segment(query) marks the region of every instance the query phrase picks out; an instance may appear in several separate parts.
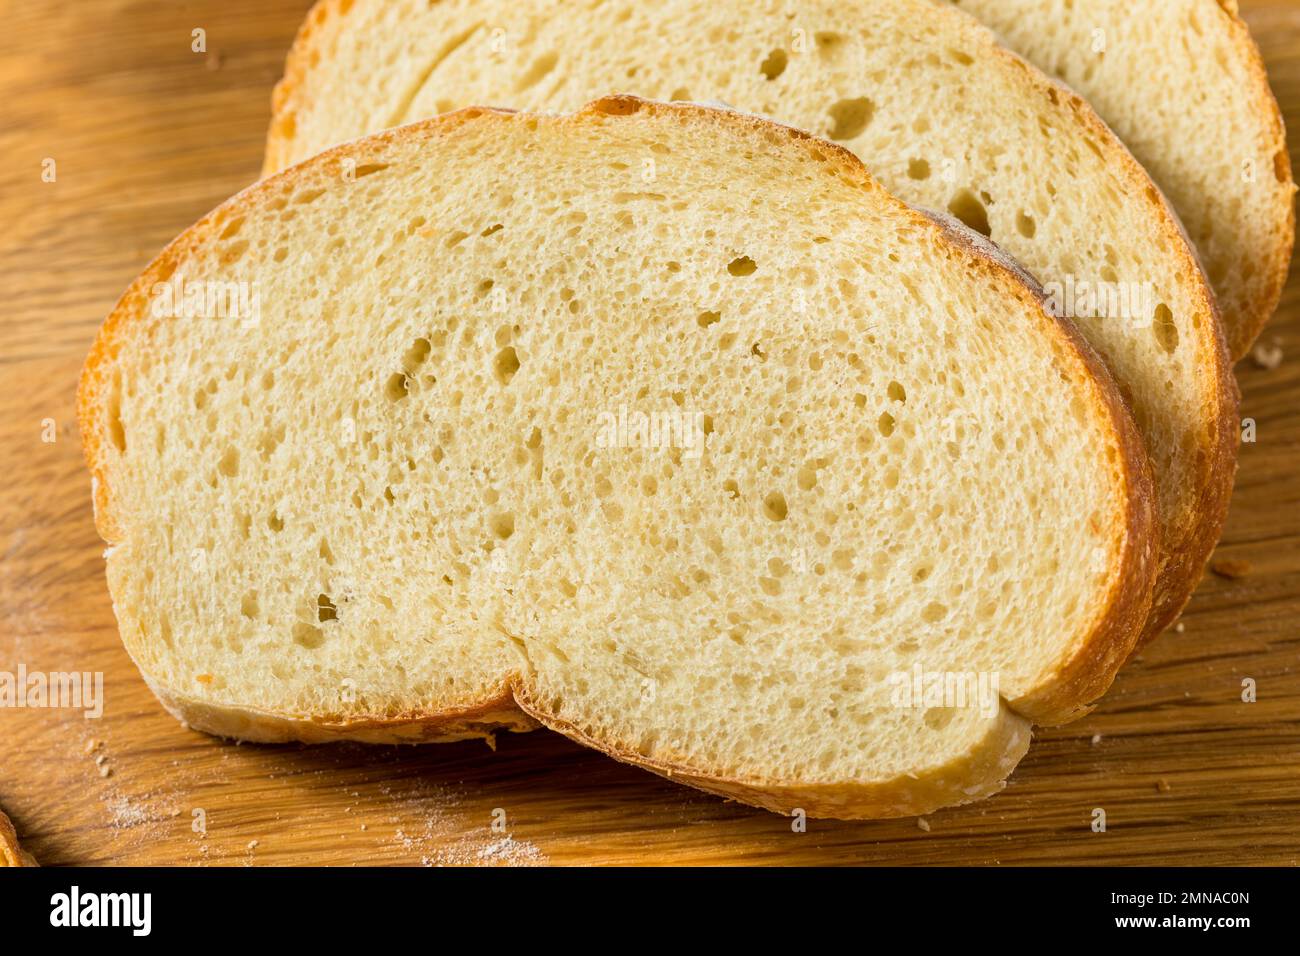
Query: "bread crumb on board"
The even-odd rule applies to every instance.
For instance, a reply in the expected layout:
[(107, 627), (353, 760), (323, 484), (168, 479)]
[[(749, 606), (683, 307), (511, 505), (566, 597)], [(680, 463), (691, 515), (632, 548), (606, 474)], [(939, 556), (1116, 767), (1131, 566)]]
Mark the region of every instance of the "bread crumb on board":
[(1281, 365), (1284, 355), (1280, 339), (1275, 336), (1266, 342), (1262, 340), (1256, 343), (1250, 354), (1252, 363), (1257, 367), (1264, 370), (1275, 370)]
[(917, 817), (917, 824), (918, 828), (925, 832), (931, 832), (931, 825), (928, 820), (922, 817)]
[(511, 833), (493, 829), (486, 818), (480, 826), (467, 826), (464, 814), (447, 812), (460, 807), (461, 796), (448, 788), (422, 783), (415, 786), (382, 785), (378, 791), (391, 801), (391, 813), (386, 814), (388, 823), (394, 827), (393, 840), (403, 853), (418, 854), (418, 864), (428, 867), (451, 866), (536, 866), (548, 863), (548, 857), (533, 842), (517, 838)]
[(1210, 569), (1216, 575), (1226, 579), (1235, 580), (1246, 577), (1251, 572), (1251, 566), (1248, 561), (1241, 559), (1217, 559), (1211, 562)]

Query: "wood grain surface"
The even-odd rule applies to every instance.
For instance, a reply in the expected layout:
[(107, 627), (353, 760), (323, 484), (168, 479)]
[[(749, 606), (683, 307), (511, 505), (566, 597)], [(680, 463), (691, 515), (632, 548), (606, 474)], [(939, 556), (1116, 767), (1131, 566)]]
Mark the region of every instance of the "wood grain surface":
[[(1208, 574), (1181, 623), (1126, 669), (1094, 715), (1068, 727), (1042, 732), (1003, 794), (989, 801), (916, 820), (869, 823), (810, 821), (807, 833), (793, 833), (789, 820), (710, 797), (610, 761), (547, 732), (500, 737), (495, 752), (480, 742), (418, 748), (239, 746), (188, 731), (160, 709), (118, 642), (74, 419), (74, 384), (95, 329), (127, 284), (170, 237), (257, 176), (272, 87), (306, 2), (103, 0), (0, 4), (0, 384), (0, 671), (103, 671), (106, 701), (102, 720), (69, 710), (0, 709), (0, 800), (26, 845), (43, 864), (441, 864), (445, 863), (800, 864), (1295, 864), (1300, 856), (1300, 368), (1300, 280), (1293, 278), (1264, 340), (1282, 350), (1278, 367), (1238, 366), (1246, 415), (1257, 422), (1257, 441), (1244, 445), (1230, 520), (1216, 559), (1238, 563), (1236, 578)], [(1300, 0), (1243, 2), (1300, 153)], [(1091, 832), (1093, 808), (1107, 810), (1108, 830)], [(1242, 703), (1242, 680), (1257, 681), (1257, 702)], [(206, 29), (207, 53), (191, 52), (195, 28)], [(56, 182), (41, 179), (45, 159), (55, 160)]]

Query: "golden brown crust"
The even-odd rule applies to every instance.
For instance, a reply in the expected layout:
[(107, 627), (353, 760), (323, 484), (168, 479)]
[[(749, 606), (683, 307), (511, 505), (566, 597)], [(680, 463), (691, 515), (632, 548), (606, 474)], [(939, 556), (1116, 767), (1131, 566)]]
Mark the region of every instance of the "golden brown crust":
[(303, 81), (309, 68), (310, 57), (325, 26), (350, 8), (354, 0), (317, 0), (300, 26), (286, 59), (284, 74), (272, 91), (272, 118), (268, 129), (266, 150), (261, 176), (265, 178), (281, 170), (287, 162), (288, 154), (287, 144), (291, 141), (296, 112), (290, 105), (305, 87)]
[[(815, 816), (860, 817), (913, 814), (985, 796), (997, 789), (1028, 747), (1029, 721), (1008, 707), (1001, 708), (995, 731), (958, 765), (929, 769), (914, 777), (873, 784), (804, 785), (786, 780), (730, 780), (688, 764), (651, 761), (616, 741), (599, 742), (532, 703), (526, 676), (508, 673), (490, 693), (452, 709), (383, 716), (272, 713), (191, 698), (146, 678), (167, 709), (193, 727), (221, 735), (261, 741), (354, 739), (375, 742), (422, 742), (489, 735), (497, 729), (526, 730), (541, 722), (616, 757), (705, 789), (785, 812), (798, 806)], [(649, 111), (722, 126), (777, 130), (834, 163), (841, 177), (891, 204), (919, 229), (942, 231), (953, 254), (1036, 311), (1055, 355), (1092, 389), (1092, 405), (1113, 437), (1116, 461), (1113, 474), (1127, 532), (1109, 592), (1090, 632), (1079, 636), (1073, 656), (1044, 687), (1013, 704), (1025, 714), (1055, 721), (1077, 716), (1109, 683), (1132, 642), (1149, 599), (1154, 571), (1150, 555), (1154, 533), (1151, 482), (1141, 444), (1116, 388), (1102, 364), (1070, 324), (1052, 317), (1041, 306), (1041, 292), (991, 247), (895, 200), (874, 180), (854, 153), (810, 134), (752, 115), (688, 104), (662, 104), (622, 95), (597, 99), (564, 121), (582, 123)], [(87, 460), (96, 481), (97, 527), (109, 543), (116, 541), (122, 519), (116, 512), (101, 444), (106, 382), (121, 339), (140, 310), (144, 292), (228, 221), (267, 195), (316, 177), (337, 176), (344, 162), (361, 153), (373, 161), (391, 144), (438, 137), (479, 118), (503, 119), (510, 111), (470, 108), (336, 147), (243, 192), (216, 209), (167, 247), (130, 287), (105, 322), (82, 372), (78, 411)]]
[(1225, 326), (1228, 347), (1233, 362), (1244, 358), (1277, 307), (1289, 272), (1295, 237), (1295, 185), (1291, 158), (1287, 146), (1285, 127), (1280, 107), (1272, 91), (1260, 51), (1239, 11), (1237, 0), (1205, 0), (1226, 15), (1231, 46), (1237, 50), (1250, 76), (1249, 86), (1235, 91), (1246, 104), (1244, 111), (1263, 118), (1267, 126), (1270, 151), (1275, 158), (1273, 172), (1282, 187), (1283, 199), (1278, 206), (1276, 223), (1277, 239), (1267, 260), (1258, 264), (1266, 271), (1268, 281), (1244, 313), (1231, 316)]
[(519, 681), (518, 675), (510, 675), (480, 701), (440, 711), (419, 711), (397, 715), (281, 714), (249, 708), (215, 704), (177, 694), (145, 676), (148, 684), (168, 712), (187, 726), (217, 736), (262, 743), (299, 742), (317, 744), (348, 740), (376, 744), (405, 744), (441, 743), (470, 739), (492, 739), (497, 732), (529, 732), (541, 725), (516, 707), (513, 689)]
[(570, 721), (551, 715), (531, 698), (525, 685), (515, 691), (519, 706), (545, 726), (617, 760), (654, 772), (668, 779), (788, 816), (802, 809), (808, 816), (841, 819), (877, 819), (914, 816), (983, 799), (1002, 790), (1008, 777), (1028, 749), (1031, 737), (1031, 724), (1004, 706), (999, 709), (998, 719), (976, 749), (957, 762), (884, 781), (868, 783), (855, 782), (811, 783), (770, 778), (737, 778), (692, 767), (686, 754), (669, 761), (649, 758), (622, 742), (598, 740)]
[[(1152, 605), (1160, 548), (1160, 533), (1153, 471), (1140, 434), (1104, 362), (1072, 323), (1058, 318), (1055, 323), (1081, 367), (1082, 376), (1093, 384), (1094, 397), (1116, 434), (1117, 485), (1126, 489), (1127, 511), (1120, 558), (1112, 570), (1110, 591), (1091, 634), (1079, 642), (1070, 658), (1031, 693), (1011, 700), (1011, 707), (1040, 725), (1061, 725), (1085, 715), (1110, 686), (1119, 668), (1133, 651)], [(924, 213), (945, 229), (952, 240), (1012, 272), (1041, 306), (1046, 296), (1034, 278), (989, 240), (949, 216), (928, 211)]]
[(34, 867), (38, 866), (34, 857), (20, 847), (15, 829), (7, 816), (0, 810), (0, 867)]

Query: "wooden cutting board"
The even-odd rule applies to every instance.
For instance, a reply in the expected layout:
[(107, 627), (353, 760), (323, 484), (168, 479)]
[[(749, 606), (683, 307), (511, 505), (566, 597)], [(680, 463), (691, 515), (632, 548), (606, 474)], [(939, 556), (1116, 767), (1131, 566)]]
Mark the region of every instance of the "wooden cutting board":
[[(60, 710), (0, 709), (0, 799), (27, 845), (44, 864), (837, 863), (1296, 863), (1300, 853), (1300, 339), (1300, 280), (1292, 281), (1265, 339), (1281, 347), (1282, 364), (1270, 370), (1245, 361), (1239, 369), (1246, 415), (1256, 420), (1258, 441), (1244, 446), (1230, 521), (1217, 558), (1241, 563), (1237, 579), (1208, 575), (1182, 622), (1125, 670), (1094, 716), (1041, 734), (1002, 796), (915, 822), (811, 822), (806, 833), (793, 833), (789, 820), (689, 790), (596, 755), (547, 732), (501, 737), (494, 752), (482, 742), (420, 748), (239, 746), (187, 731), (158, 707), (118, 642), (74, 419), (74, 382), (96, 327), (127, 283), (173, 235), (257, 175), (273, 85), (306, 2), (111, 0), (33, 4), (8, 0), (0, 5), (0, 382), (0, 671), (103, 671), (106, 703), (102, 720)], [(1300, 132), (1300, 1), (1244, 2), (1292, 131)], [(1093, 808), (1107, 810), (1108, 830), (1091, 832)], [(1240, 700), (1245, 677), (1257, 681), (1258, 702)], [(192, 30), (206, 30), (207, 53), (192, 52)], [(56, 182), (41, 178), (46, 158), (55, 160)]]

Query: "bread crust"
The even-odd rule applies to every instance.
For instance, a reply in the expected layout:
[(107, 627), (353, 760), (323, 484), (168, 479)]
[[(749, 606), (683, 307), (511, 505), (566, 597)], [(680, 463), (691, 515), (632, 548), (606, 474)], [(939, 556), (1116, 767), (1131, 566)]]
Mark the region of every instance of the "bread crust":
[(20, 846), (18, 840), (16, 832), (10, 819), (0, 810), (0, 867), (37, 867), (38, 865), (34, 857)]
[(1158, 575), (1149, 616), (1137, 646), (1144, 644), (1172, 625), (1188, 602), (1221, 535), (1234, 483), (1239, 434), (1238, 407), (1239, 398), (1219, 307), (1199, 259), (1175, 210), (1133, 155), (1084, 99), (1062, 83), (1044, 74), (1019, 55), (997, 42), (991, 31), (972, 21), (972, 28), (985, 33), (991, 53), (1024, 70), (1043, 95), (1065, 104), (1108, 153), (1108, 164), (1122, 172), (1132, 185), (1131, 193), (1146, 203), (1163, 239), (1163, 247), (1175, 253), (1180, 271), (1193, 278), (1193, 295), (1201, 320), (1189, 323), (1199, 342), (1203, 442), (1197, 457), (1199, 467), (1197, 490), (1189, 507), (1183, 509), (1174, 525), (1183, 535), (1173, 538), (1166, 532), (1162, 540)]
[(574, 722), (552, 715), (532, 698), (526, 686), (515, 689), (519, 707), (547, 727), (613, 758), (701, 790), (789, 816), (801, 810), (812, 818), (877, 819), (914, 816), (983, 799), (1000, 791), (1030, 745), (1031, 723), (1004, 706), (989, 734), (963, 760), (882, 781), (814, 783), (785, 780), (773, 777), (743, 777), (716, 773), (693, 766), (688, 755), (676, 755), (673, 760), (648, 758), (625, 741), (608, 741), (592, 736)]
[[(1269, 168), (1259, 172), (1270, 187), (1277, 180), (1267, 207), (1252, 223), (1248, 257), (1257, 264), (1262, 280), (1256, 285), (1244, 288), (1232, 303), (1221, 300), (1226, 340), (1233, 362), (1245, 357), (1278, 304), (1289, 271), (1295, 236), (1294, 179), (1282, 115), (1270, 85), (1260, 51), (1239, 11), (1237, 0), (1181, 0), (1168, 6), (1180, 12), (1194, 9), (1201, 14), (1195, 37), (1187, 29), (1173, 33), (1171, 39), (1194, 45), (1196, 55), (1206, 58), (1222, 57), (1246, 74), (1245, 83), (1229, 85), (1226, 77), (1212, 93), (1212, 99), (1229, 98), (1236, 120), (1246, 125), (1246, 136), (1222, 144), (1225, 148), (1244, 147), (1244, 156), (1256, 151), (1270, 158)], [(1084, 24), (1105, 24), (1112, 36), (1149, 27), (1151, 13), (1145, 4), (1123, 4), (1113, 0), (1079, 0), (1074, 5), (1075, 16)], [(1012, 30), (1005, 25), (1018, 19), (1027, 4), (1015, 1), (997, 0), (987, 5), (978, 4), (973, 13), (997, 29)], [(1130, 130), (1146, 118), (1139, 113), (1126, 118)], [(1139, 62), (1124, 62), (1123, 67), (1135, 74), (1144, 65)], [(971, 8), (960, 0), (951, 0), (963, 10)], [(1085, 80), (1080, 87), (1086, 98), (1089, 92)], [(1016, 48), (1017, 36), (1004, 41)]]
[[(197, 730), (248, 740), (321, 742), (348, 739), (387, 743), (488, 737), (497, 730), (529, 730), (541, 723), (620, 759), (710, 791), (786, 813), (799, 806), (812, 815), (850, 818), (911, 815), (994, 793), (1028, 748), (1030, 719), (1054, 723), (1080, 716), (1105, 689), (1134, 643), (1150, 602), (1155, 571), (1154, 544), (1158, 533), (1149, 465), (1140, 439), (1116, 387), (1099, 358), (1070, 324), (1042, 308), (1042, 291), (993, 247), (959, 228), (907, 206), (882, 189), (852, 152), (808, 133), (749, 114), (689, 104), (665, 104), (619, 94), (601, 98), (562, 120), (581, 125), (645, 112), (669, 114), (688, 122), (779, 132), (828, 161), (842, 178), (893, 205), (919, 230), (942, 233), (953, 255), (1041, 315), (1043, 336), (1065, 368), (1088, 386), (1093, 411), (1113, 440), (1114, 497), (1120, 506), (1121, 546), (1109, 574), (1109, 588), (1086, 633), (1080, 635), (1068, 660), (1028, 693), (1002, 707), (996, 729), (960, 765), (931, 768), (915, 776), (881, 783), (838, 782), (812, 785), (774, 779), (732, 779), (689, 763), (649, 759), (621, 741), (600, 741), (535, 702), (526, 673), (508, 673), (488, 692), (446, 708), (393, 715), (288, 714), (267, 712), (192, 698), (160, 683), (142, 669), (147, 682), (169, 711)], [(96, 527), (111, 545), (121, 534), (123, 517), (116, 513), (104, 445), (103, 419), (112, 366), (124, 336), (129, 335), (143, 293), (230, 219), (256, 204), (263, 193), (337, 174), (343, 161), (363, 153), (373, 161), (391, 143), (432, 140), (472, 121), (504, 121), (512, 111), (469, 108), (339, 146), (254, 186), (223, 204), (168, 246), (124, 294), (104, 324), (86, 362), (78, 392), (78, 418), (88, 465), (95, 480)]]
[(1295, 239), (1296, 216), (1294, 197), (1296, 190), (1292, 162), (1287, 145), (1285, 126), (1279, 104), (1271, 89), (1261, 52), (1240, 12), (1237, 0), (1200, 0), (1204, 5), (1227, 19), (1229, 47), (1235, 50), (1250, 75), (1249, 87), (1238, 91), (1248, 102), (1247, 112), (1262, 119), (1267, 129), (1266, 133), (1275, 162), (1274, 172), (1283, 188), (1285, 199), (1276, 207), (1277, 218), (1274, 224), (1277, 240), (1263, 265), (1268, 275), (1268, 282), (1244, 314), (1233, 315), (1225, 327), (1231, 357), (1234, 362), (1245, 357), (1276, 309), (1289, 274)]
[(311, 744), (352, 741), (374, 744), (416, 744), (453, 742), (470, 739), (493, 739), (497, 732), (530, 732), (541, 725), (515, 705), (515, 688), (522, 678), (512, 673), (480, 700), (438, 711), (415, 711), (394, 715), (296, 714), (275, 713), (253, 708), (217, 705), (177, 693), (145, 675), (146, 683), (171, 715), (185, 725), (216, 736), (261, 743), (301, 742)]

